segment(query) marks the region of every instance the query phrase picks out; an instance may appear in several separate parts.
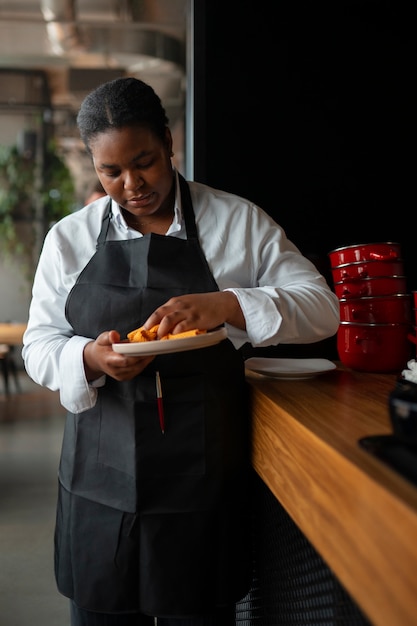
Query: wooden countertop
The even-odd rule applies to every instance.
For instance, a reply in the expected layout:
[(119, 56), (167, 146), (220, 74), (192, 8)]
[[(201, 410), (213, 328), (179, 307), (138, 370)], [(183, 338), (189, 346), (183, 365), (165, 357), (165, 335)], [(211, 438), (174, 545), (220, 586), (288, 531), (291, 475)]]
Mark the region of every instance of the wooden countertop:
[(366, 436), (392, 433), (388, 410), (388, 397), (396, 382), (396, 375), (364, 373), (348, 370), (338, 364), (337, 369), (306, 380), (281, 380), (263, 377), (247, 372), (247, 379), (250, 386), (253, 418), (253, 465), (260, 476), (373, 624), (384, 626), (417, 626), (417, 487), (358, 445), (358, 440)]

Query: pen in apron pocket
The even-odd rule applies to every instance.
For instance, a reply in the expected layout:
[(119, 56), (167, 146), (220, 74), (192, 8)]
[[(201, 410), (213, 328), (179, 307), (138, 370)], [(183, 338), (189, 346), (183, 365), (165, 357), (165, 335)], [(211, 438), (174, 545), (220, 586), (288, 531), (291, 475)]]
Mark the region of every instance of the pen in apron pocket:
[(156, 371), (156, 386), (157, 402), (159, 421), (162, 434), (164, 434), (165, 430), (164, 410), (163, 406), (162, 391), (159, 371)]

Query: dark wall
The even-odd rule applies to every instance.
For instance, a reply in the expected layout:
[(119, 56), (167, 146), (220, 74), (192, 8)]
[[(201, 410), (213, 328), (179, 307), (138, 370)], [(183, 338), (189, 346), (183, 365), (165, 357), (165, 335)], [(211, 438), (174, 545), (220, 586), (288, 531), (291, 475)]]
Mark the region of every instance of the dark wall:
[(413, 257), (415, 237), (415, 196), (414, 192), (416, 135), (414, 83), (415, 65), (415, 34), (412, 30), (411, 2), (396, 0), (338, 0), (333, 2), (288, 0), (284, 2), (198, 0), (195, 5), (195, 179), (248, 197), (261, 206), (279, 222), (302, 251), (313, 259), (331, 281), (327, 252), (337, 247), (364, 242), (395, 241), (401, 242), (409, 290), (417, 290), (416, 264)]

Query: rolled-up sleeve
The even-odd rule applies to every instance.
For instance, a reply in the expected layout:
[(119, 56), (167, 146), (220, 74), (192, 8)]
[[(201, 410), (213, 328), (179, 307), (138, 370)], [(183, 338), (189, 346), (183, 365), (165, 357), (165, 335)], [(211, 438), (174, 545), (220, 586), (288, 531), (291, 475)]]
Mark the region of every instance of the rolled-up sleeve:
[[(241, 331), (232, 327), (228, 328), (230, 337), (236, 348), (249, 341), (254, 347), (263, 347), (285, 343), (313, 343), (332, 336), (336, 333), (339, 325), (339, 301), (313, 263), (301, 254), (300, 250), (287, 238), (285, 231), (260, 208), (243, 199), (234, 197), (233, 201), (221, 192), (215, 192), (215, 198), (204, 206), (199, 215), (199, 224), (205, 253), (220, 290), (230, 290), (236, 295), (245, 319), (246, 331)], [(210, 218), (216, 222), (217, 229), (215, 236), (209, 228), (210, 220), (205, 218), (207, 213), (215, 213)], [(233, 232), (233, 237), (221, 234)]]
[(80, 413), (91, 408), (96, 404), (97, 398), (97, 388), (105, 384), (105, 376), (102, 376), (91, 384), (86, 379), (84, 370), (83, 353), (85, 345), (91, 340), (83, 337), (73, 336), (66, 344), (61, 353), (59, 365), (59, 380), (60, 400), (62, 405), (69, 411), (73, 413)]
[(80, 272), (95, 251), (95, 240), (84, 239), (84, 258), (81, 253), (75, 254), (70, 240), (75, 239), (70, 235), (63, 236), (60, 228), (53, 228), (46, 236), (33, 283), (28, 325), (23, 338), (22, 356), (27, 373), (35, 382), (54, 391), (59, 390), (61, 403), (69, 411), (79, 413), (93, 406), (97, 398), (97, 386), (104, 382), (100, 380), (95, 381), (94, 385), (88, 383), (85, 376), (83, 357), (84, 346), (93, 339), (87, 337), (75, 336), (72, 328), (65, 316), (65, 308), (68, 295)]

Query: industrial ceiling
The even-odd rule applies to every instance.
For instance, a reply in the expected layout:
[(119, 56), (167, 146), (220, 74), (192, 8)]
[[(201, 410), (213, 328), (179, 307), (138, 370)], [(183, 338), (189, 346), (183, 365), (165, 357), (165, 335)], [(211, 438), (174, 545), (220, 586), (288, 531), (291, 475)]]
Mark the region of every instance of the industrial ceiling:
[[(0, 143), (5, 143), (6, 135), (13, 132), (13, 124), (5, 121), (16, 114), (31, 115), (39, 109), (49, 116), (54, 128), (54, 133), (77, 182), (77, 195), (82, 198), (94, 174), (90, 160), (81, 143), (76, 126), (76, 115), (83, 98), (98, 85), (119, 75), (131, 75), (143, 79), (154, 87), (166, 109), (175, 140), (176, 166), (182, 169), (184, 162), (184, 122), (186, 95), (186, 48), (191, 0), (0, 0), (0, 108), (2, 127)], [(45, 90), (49, 104), (37, 104), (31, 109), (30, 101), (34, 94), (43, 101)], [(25, 98), (29, 101), (20, 106)]]
[(90, 90), (119, 73), (137, 76), (150, 83), (161, 97), (170, 117), (174, 116), (184, 107), (186, 39), (189, 1), (184, 0), (0, 0), (0, 71), (15, 69), (30, 71), (41, 70), (46, 73), (54, 111), (73, 112), (77, 110), (82, 99)]

